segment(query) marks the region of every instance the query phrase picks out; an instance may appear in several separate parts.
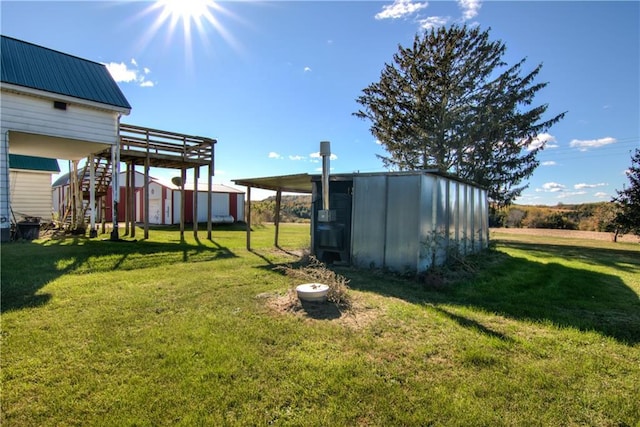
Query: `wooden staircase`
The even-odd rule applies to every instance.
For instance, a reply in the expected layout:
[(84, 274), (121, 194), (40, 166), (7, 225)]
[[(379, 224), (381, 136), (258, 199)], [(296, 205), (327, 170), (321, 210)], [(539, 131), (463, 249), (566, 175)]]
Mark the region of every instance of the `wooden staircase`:
[[(95, 167), (94, 183), (95, 185), (95, 196), (96, 200), (101, 197), (104, 197), (107, 193), (112, 177), (111, 159), (103, 157), (95, 157), (94, 163)], [(79, 176), (79, 184), (82, 195), (82, 199), (88, 201), (90, 197), (90, 190), (91, 186), (90, 175), (90, 163), (86, 162)]]
[[(69, 187), (70, 191), (68, 197), (64, 215), (60, 222), (60, 227), (68, 231), (72, 232), (84, 233), (90, 221), (90, 217), (88, 214), (91, 186), (91, 163), (87, 160), (81, 170), (69, 171)], [(94, 160), (95, 173), (94, 176), (94, 184), (96, 205), (100, 198), (106, 197), (112, 178), (111, 158), (107, 157), (100, 157), (96, 156)], [(74, 181), (73, 176), (75, 172), (78, 181)], [(74, 208), (76, 213), (74, 221)]]

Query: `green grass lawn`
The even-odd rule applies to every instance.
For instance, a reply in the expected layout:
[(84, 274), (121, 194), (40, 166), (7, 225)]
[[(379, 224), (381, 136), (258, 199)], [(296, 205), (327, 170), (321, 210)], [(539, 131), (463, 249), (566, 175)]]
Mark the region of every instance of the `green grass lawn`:
[(252, 236), (253, 252), (245, 250), (245, 233), (239, 227), (215, 226), (212, 241), (186, 233), (182, 242), (176, 229), (151, 229), (149, 240), (126, 243), (80, 238), (3, 244), (1, 250), (1, 365), (2, 391), (1, 426), (87, 425), (349, 425), (551, 425), (639, 426), (640, 410), (640, 245), (529, 236), (492, 235), (496, 248), (468, 261), (466, 272), (444, 271), (439, 286), (377, 272), (342, 267), (334, 269), (350, 280), (354, 311), (323, 318), (273, 309), (269, 302), (295, 285), (276, 266), (298, 261), (294, 253), (309, 245), (309, 225), (282, 224), (280, 242), (285, 251), (273, 249), (273, 226), (258, 226)]

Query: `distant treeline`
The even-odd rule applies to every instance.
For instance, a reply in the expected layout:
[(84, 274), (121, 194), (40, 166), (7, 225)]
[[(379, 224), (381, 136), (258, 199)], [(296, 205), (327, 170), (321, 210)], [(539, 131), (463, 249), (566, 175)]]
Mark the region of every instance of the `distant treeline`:
[[(522, 228), (540, 228), (613, 232), (613, 219), (615, 215), (615, 206), (610, 202), (600, 202), (598, 203), (574, 204), (560, 204), (553, 206), (513, 205), (490, 214), (490, 226), (495, 227)], [(311, 213), (311, 196), (290, 196), (282, 196), (281, 205), (281, 222), (309, 222)], [(266, 223), (273, 222), (275, 217), (275, 195), (261, 201), (252, 201), (252, 223)]]
[[(280, 221), (285, 222), (310, 222), (311, 214), (311, 195), (302, 195), (298, 196), (292, 195), (283, 195), (281, 199), (280, 217)], [(276, 197), (272, 196), (268, 198), (260, 201), (252, 201), (251, 206), (251, 222), (256, 224), (274, 222), (275, 217)]]
[(490, 222), (492, 227), (525, 228), (541, 228), (609, 232), (614, 231), (615, 205), (610, 202), (601, 202), (570, 205), (561, 203), (555, 206), (513, 205), (490, 214)]

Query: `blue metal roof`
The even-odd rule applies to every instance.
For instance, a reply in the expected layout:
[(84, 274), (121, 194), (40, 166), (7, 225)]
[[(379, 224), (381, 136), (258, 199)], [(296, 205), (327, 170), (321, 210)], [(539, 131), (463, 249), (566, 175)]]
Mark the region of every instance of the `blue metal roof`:
[(56, 159), (38, 157), (22, 155), (9, 154), (9, 165), (11, 169), (17, 169), (41, 171), (56, 173), (60, 172), (58, 163)]
[(131, 110), (131, 106), (104, 65), (26, 42), (5, 36), (1, 36), (0, 55), (1, 81), (7, 83), (96, 102)]

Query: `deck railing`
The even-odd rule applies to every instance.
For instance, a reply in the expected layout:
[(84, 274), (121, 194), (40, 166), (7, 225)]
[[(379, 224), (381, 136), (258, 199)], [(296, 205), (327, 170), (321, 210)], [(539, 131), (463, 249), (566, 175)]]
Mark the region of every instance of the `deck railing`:
[(120, 130), (121, 152), (127, 152), (131, 153), (138, 152), (142, 155), (148, 153), (153, 157), (172, 157), (177, 158), (184, 162), (191, 163), (208, 164), (211, 160), (214, 154), (214, 146), (216, 140), (210, 138), (188, 135), (126, 124), (120, 124)]

